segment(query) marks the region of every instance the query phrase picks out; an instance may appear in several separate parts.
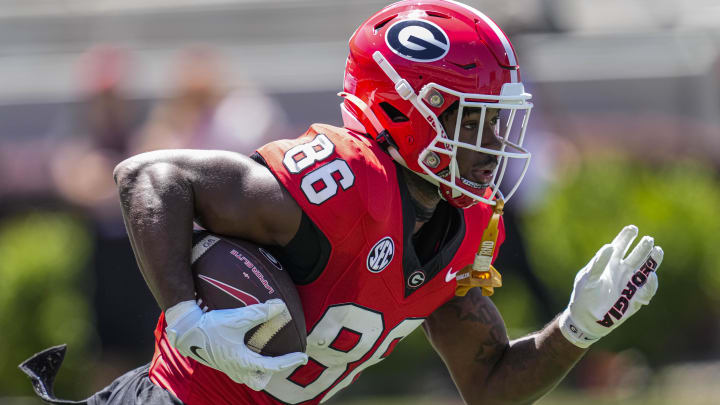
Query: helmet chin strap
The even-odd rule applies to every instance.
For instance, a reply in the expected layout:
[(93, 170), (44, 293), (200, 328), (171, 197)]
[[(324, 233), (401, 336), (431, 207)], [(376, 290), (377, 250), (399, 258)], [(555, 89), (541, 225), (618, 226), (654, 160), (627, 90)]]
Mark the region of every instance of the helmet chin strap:
[[(372, 125), (376, 136), (388, 131), (382, 126), (382, 125), (374, 113), (366, 103), (355, 95), (345, 92), (339, 92), (338, 96), (342, 97), (352, 103), (362, 111)], [(394, 146), (388, 144), (387, 150), (393, 159), (403, 166), (407, 168), (407, 164), (398, 151)], [(437, 185), (438, 183), (429, 176), (423, 175), (413, 171), (415, 173)]]
[[(417, 100), (417, 95), (407, 80), (403, 79), (379, 51), (375, 51), (372, 56), (375, 61), (382, 70), (395, 85), (395, 89), (402, 98), (411, 102), (415, 107), (419, 111), (431, 122), (436, 126), (442, 127), (436, 116)], [(377, 135), (387, 132), (368, 105), (363, 100), (352, 94), (346, 92), (342, 92), (337, 94), (356, 105), (368, 119), (376, 132)], [(407, 164), (397, 149), (393, 145), (388, 145), (387, 150), (393, 159), (404, 167), (408, 168)], [(441, 182), (429, 175), (410, 170), (427, 181), (439, 187)], [(438, 191), (442, 199), (443, 195)]]
[[(336, 95), (342, 97), (356, 106), (365, 116), (373, 127), (376, 136), (388, 131), (386, 131), (374, 113), (364, 101), (355, 95), (345, 92), (341, 92)], [(439, 189), (440, 184), (437, 180), (428, 174), (422, 173), (409, 169), (407, 163), (394, 145), (387, 145), (387, 151), (394, 160), (406, 168), (411, 172), (438, 187), (438, 193), (441, 198), (445, 199)], [(345, 124), (350, 126), (355, 127), (363, 124), (341, 105), (344, 121), (350, 121)]]

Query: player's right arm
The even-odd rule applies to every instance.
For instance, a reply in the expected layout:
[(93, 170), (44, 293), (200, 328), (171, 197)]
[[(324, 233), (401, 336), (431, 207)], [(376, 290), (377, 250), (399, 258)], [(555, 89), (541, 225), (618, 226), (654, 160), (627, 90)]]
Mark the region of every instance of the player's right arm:
[(125, 225), (141, 271), (160, 307), (164, 310), (181, 301), (194, 299), (194, 290), (190, 267), (191, 237), (194, 220), (212, 232), (250, 240), (262, 244), (284, 245), (293, 237), (299, 226), (302, 210), (267, 168), (240, 154), (222, 151), (176, 150), (165, 150), (140, 154), (123, 161), (115, 168), (114, 175), (119, 191)]
[(254, 389), (262, 389), (269, 379), (268, 373), (306, 362), (308, 357), (296, 353), (272, 358), (262, 357), (241, 345), (234, 344), (247, 330), (281, 312), (283, 305), (261, 304), (235, 309), (209, 311), (203, 314), (195, 303), (194, 285), (190, 267), (193, 220), (212, 232), (245, 239), (264, 244), (284, 245), (290, 241), (298, 229), (302, 214), (298, 205), (267, 168), (240, 154), (224, 151), (166, 150), (141, 154), (123, 161), (115, 168), (114, 175), (119, 191), (125, 225), (141, 272), (160, 307), (165, 311), (168, 339), (182, 354), (199, 360), (190, 349), (194, 346), (203, 348), (211, 361), (204, 363), (224, 372), (234, 380), (246, 384)]

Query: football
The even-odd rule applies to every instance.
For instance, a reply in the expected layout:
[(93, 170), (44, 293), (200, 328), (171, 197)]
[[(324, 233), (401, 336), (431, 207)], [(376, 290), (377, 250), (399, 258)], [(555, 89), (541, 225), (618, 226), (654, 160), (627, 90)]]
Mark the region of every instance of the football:
[(304, 352), (306, 347), (306, 326), (300, 299), (292, 279), (279, 261), (259, 245), (243, 240), (218, 236), (205, 231), (196, 231), (193, 236), (193, 244), (191, 262), (198, 304), (204, 311), (235, 308), (264, 302), (271, 299), (280, 299), (286, 304), (288, 311), (250, 330), (245, 336), (245, 343), (252, 350), (266, 356), (276, 356), (293, 352)]

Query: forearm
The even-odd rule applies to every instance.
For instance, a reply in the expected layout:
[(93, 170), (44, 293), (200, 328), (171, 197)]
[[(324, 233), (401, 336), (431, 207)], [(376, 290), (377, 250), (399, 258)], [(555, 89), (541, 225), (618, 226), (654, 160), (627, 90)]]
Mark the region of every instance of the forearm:
[(586, 351), (570, 343), (560, 332), (557, 317), (543, 329), (525, 337), (512, 341), (496, 363), (485, 382), (485, 386), (482, 392), (489, 395), (493, 400), (484, 400), (482, 404), (493, 403), (503, 404), (508, 403), (517, 404), (532, 403), (553, 389), (566, 375), (569, 371), (580, 359)]
[(471, 289), (465, 297), (456, 297), (437, 310), (425, 321), (424, 328), (430, 340), (447, 365), (453, 379), (466, 403), (471, 404), (521, 404), (532, 403), (556, 386), (583, 354), (584, 350), (573, 345), (560, 333), (557, 318), (541, 330), (524, 338), (509, 342), (504, 324), (496, 308), (490, 299), (481, 295), (479, 289)]
[(194, 286), (190, 269), (190, 257), (193, 217), (193, 197), (191, 184), (184, 179), (179, 170), (169, 163), (146, 163), (141, 159), (124, 161), (116, 168), (115, 177), (118, 186), (124, 219), (130, 241), (140, 269), (146, 282), (162, 310), (182, 301), (194, 299)]

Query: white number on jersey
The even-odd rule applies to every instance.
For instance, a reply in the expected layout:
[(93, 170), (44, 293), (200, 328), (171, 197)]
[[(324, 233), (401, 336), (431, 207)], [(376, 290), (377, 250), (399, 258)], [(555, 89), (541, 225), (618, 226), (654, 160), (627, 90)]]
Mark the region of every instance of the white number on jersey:
[[(337, 383), (334, 387), (323, 396), (321, 402), (324, 402), (344, 387), (348, 386), (361, 371), (385, 358), (389, 349), (420, 325), (424, 319), (411, 318), (404, 320), (392, 329), (369, 358), (342, 379), (350, 363), (360, 360), (370, 352), (384, 332), (384, 323), (382, 314), (354, 304), (340, 304), (328, 308), (326, 312), (313, 328), (307, 339), (307, 353), (311, 359), (307, 365), (275, 374), (265, 390), (274, 397), (289, 404), (296, 404), (313, 399)], [(321, 370), (310, 380), (300, 381), (296, 376), (296, 372), (301, 371), (303, 367), (312, 367), (316, 370)], [(351, 337), (352, 345), (336, 344), (344, 337)]]
[(325, 159), (331, 155), (334, 151), (335, 145), (323, 134), (318, 134), (312, 141), (294, 146), (287, 151), (284, 156), (283, 162), (289, 172), (295, 174), (299, 173), (314, 163)]
[[(341, 159), (336, 159), (306, 174), (303, 178), (301, 184), (301, 188), (310, 202), (314, 204), (320, 204), (336, 194), (338, 190), (338, 184), (345, 190), (354, 184), (355, 179), (354, 175), (345, 161)], [(338, 172), (339, 178), (334, 177), (334, 174)]]
[[(339, 158), (322, 165), (303, 175), (301, 182), (301, 189), (311, 203), (319, 205), (338, 193), (338, 183), (344, 191), (354, 184), (355, 177), (348, 164), (343, 160)], [(290, 173), (297, 174), (308, 168), (314, 163), (328, 158), (334, 152), (335, 146), (325, 134), (318, 134), (313, 140), (290, 148), (284, 155), (283, 163)]]

